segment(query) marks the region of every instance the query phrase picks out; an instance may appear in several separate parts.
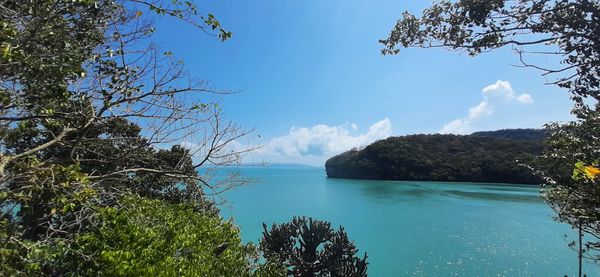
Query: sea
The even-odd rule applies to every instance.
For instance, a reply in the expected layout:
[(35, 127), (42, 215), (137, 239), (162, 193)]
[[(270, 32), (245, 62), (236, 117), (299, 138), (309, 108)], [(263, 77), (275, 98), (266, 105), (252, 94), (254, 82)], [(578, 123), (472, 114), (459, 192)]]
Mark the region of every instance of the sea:
[[(237, 169), (250, 183), (222, 193), (219, 197), (221, 214), (224, 218), (232, 220), (239, 226), (242, 238), (245, 242), (257, 244), (262, 236), (264, 222), (268, 225), (290, 221), (293, 216), (305, 216), (331, 222), (333, 227), (343, 226), (351, 240), (355, 242), (361, 256), (366, 252), (368, 256), (368, 276), (577, 276), (577, 252), (569, 247), (569, 243), (577, 238), (576, 232), (568, 225), (554, 221), (555, 212), (540, 198), (540, 187), (532, 185), (443, 182), (356, 180), (327, 178), (324, 167), (283, 166), (265, 166), (261, 167), (241, 167)], [(588, 277), (600, 276), (600, 266), (586, 261), (582, 269)]]

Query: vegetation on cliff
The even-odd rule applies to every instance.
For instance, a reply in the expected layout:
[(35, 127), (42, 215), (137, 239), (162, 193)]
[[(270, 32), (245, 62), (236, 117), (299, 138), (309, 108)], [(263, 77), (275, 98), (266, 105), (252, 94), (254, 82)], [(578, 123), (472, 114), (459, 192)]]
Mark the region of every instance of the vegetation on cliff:
[(341, 178), (434, 181), (453, 181), (509, 183), (537, 184), (542, 181), (531, 172), (524, 164), (528, 164), (543, 151), (543, 131), (539, 130), (525, 129), (523, 130), (503, 130), (492, 132), (481, 132), (470, 135), (412, 135), (400, 137), (391, 137), (387, 139), (378, 141), (360, 150), (354, 149), (331, 158), (325, 164), (328, 177)]

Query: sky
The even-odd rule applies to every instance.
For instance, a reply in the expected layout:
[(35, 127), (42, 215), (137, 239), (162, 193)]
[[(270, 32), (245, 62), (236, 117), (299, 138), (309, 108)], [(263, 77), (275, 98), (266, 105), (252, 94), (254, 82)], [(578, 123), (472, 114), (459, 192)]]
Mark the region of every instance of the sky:
[[(201, 9), (213, 13), (225, 28), (233, 32), (232, 39), (222, 42), (180, 22), (164, 19), (157, 20), (157, 34), (154, 39), (164, 48), (185, 61), (186, 67), (193, 76), (210, 81), (215, 87), (240, 92), (223, 98), (221, 105), (228, 119), (255, 131), (243, 141), (236, 141), (237, 145), (264, 145), (261, 149), (245, 157), (245, 162), (323, 164), (327, 158), (355, 147), (360, 147), (385, 137), (424, 133), (468, 134), (475, 131), (511, 128), (540, 128), (547, 122), (571, 120), (568, 92), (544, 83), (548, 81), (535, 70), (515, 67), (519, 60), (511, 49), (501, 49), (475, 57), (443, 49), (406, 49), (396, 56), (381, 56), (378, 40), (385, 38), (403, 11), (419, 13), (430, 1), (340, 0), (266, 0), (256, 1), (206, 0), (199, 3)], [(543, 64), (553, 64), (551, 60), (536, 60)]]

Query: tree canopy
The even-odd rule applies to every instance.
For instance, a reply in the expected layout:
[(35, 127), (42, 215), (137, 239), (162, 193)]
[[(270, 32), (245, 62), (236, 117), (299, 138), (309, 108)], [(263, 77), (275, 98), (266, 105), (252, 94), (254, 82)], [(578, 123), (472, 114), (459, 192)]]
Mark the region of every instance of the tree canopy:
[(173, 204), (158, 200), (149, 200), (134, 196), (121, 199), (120, 207), (103, 207), (98, 210), (97, 217), (98, 225), (82, 233), (77, 234), (72, 241), (59, 239), (43, 245), (28, 254), (29, 263), (22, 268), (6, 268), (2, 273), (10, 275), (16, 272), (25, 272), (32, 275), (69, 276), (219, 276), (283, 276), (281, 270), (276, 267), (260, 266), (256, 262), (259, 256), (257, 249), (251, 244), (243, 244), (239, 236), (239, 230), (230, 222), (224, 222), (216, 215), (197, 212), (192, 204)]
[[(152, 41), (153, 19), (164, 16), (192, 25), (203, 32), (222, 40), (228, 39), (232, 34), (223, 28), (214, 15), (202, 13), (191, 1), (85, 0), (53, 0), (48, 1), (1, 1), (0, 8), (0, 168), (1, 249), (0, 267), (16, 269), (10, 275), (24, 275), (31, 265), (40, 264), (34, 260), (36, 252), (61, 243), (70, 254), (80, 253), (82, 261), (93, 256), (72, 249), (81, 237), (107, 228), (106, 221), (136, 215), (120, 213), (125, 199), (130, 196), (161, 201), (161, 205), (186, 205), (200, 214), (215, 215), (216, 211), (206, 195), (229, 189), (243, 181), (232, 176), (216, 183), (212, 178), (216, 170), (239, 161), (240, 156), (247, 150), (229, 147), (230, 142), (249, 133), (223, 118), (218, 99), (230, 91), (216, 89), (206, 81), (194, 78), (187, 73), (182, 62)], [(237, 235), (211, 224), (212, 231), (234, 239)], [(40, 267), (43, 273), (50, 274), (59, 268)], [(148, 228), (161, 233), (160, 226), (150, 224)], [(200, 228), (203, 223), (197, 222), (185, 228)], [(105, 213), (113, 210), (116, 217), (107, 217)], [(135, 204), (143, 205), (149, 203), (141, 200)], [(131, 207), (130, 211), (145, 212)]]
[(567, 223), (591, 235), (585, 238), (583, 256), (600, 262), (600, 242), (598, 238), (600, 231), (600, 180), (600, 157), (598, 149), (600, 149), (600, 141), (597, 136), (600, 132), (600, 116), (596, 114), (588, 114), (586, 118), (582, 118), (564, 125), (554, 123), (547, 126), (553, 132), (548, 141), (548, 150), (536, 160), (536, 170), (545, 180), (547, 185), (543, 192), (544, 198), (557, 213), (556, 217), (559, 221)]
[[(500, 183), (539, 184), (543, 181), (532, 173), (526, 165), (531, 165), (536, 155), (541, 154), (543, 149), (542, 141), (543, 133), (539, 130), (504, 130), (496, 132), (475, 133), (467, 136), (453, 135), (414, 135), (399, 137), (391, 137), (371, 144), (360, 150), (355, 149), (330, 158), (325, 165), (328, 177), (345, 178), (400, 180), (433, 181), (491, 182)], [(534, 139), (522, 139), (521, 137), (532, 138)]]
[(313, 277), (317, 276), (330, 277), (362, 277), (367, 276), (367, 254), (362, 258), (356, 256), (358, 250), (352, 241), (351, 242), (342, 226), (336, 231), (331, 228), (331, 223), (304, 217), (294, 217), (291, 222), (275, 225), (268, 229), (266, 224), (263, 224), (263, 237), (260, 243), (260, 247), (269, 263), (281, 266), (286, 269), (289, 276)]

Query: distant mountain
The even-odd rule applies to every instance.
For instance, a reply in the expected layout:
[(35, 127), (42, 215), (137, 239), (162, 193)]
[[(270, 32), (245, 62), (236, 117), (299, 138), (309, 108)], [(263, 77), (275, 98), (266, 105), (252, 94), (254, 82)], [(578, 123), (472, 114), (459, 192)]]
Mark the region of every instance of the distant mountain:
[(305, 164), (297, 163), (268, 163), (264, 162), (262, 163), (246, 163), (238, 165), (240, 167), (279, 167), (300, 168), (304, 168), (319, 167)]
[(270, 167), (292, 167), (296, 168), (301, 167), (307, 167), (305, 168), (316, 167), (314, 166), (305, 164), (297, 163), (266, 163), (265, 166)]
[(509, 129), (489, 132), (477, 132), (470, 135), (413, 135), (398, 137), (392, 137), (378, 141), (360, 150), (354, 149), (328, 159), (325, 165), (328, 177), (336, 178), (435, 181), (487, 182), (502, 183), (537, 184), (542, 180), (532, 174), (530, 170), (523, 165), (531, 162), (535, 156), (542, 152), (544, 134), (542, 130), (528, 129)]

